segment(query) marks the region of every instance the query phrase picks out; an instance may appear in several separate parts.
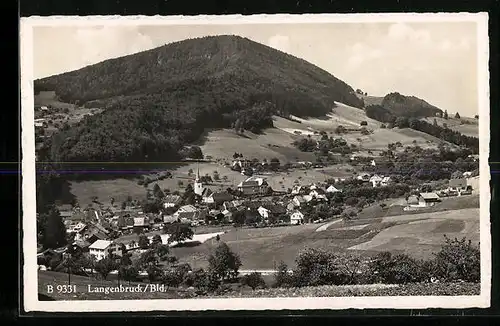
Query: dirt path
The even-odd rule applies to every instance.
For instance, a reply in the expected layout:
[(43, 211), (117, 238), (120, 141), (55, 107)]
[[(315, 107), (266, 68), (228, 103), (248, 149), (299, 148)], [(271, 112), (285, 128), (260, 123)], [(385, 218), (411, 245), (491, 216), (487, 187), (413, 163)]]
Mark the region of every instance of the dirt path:
[(322, 225), (318, 228), (317, 227), (316, 232), (320, 232), (325, 231), (332, 225), (338, 223), (342, 221), (342, 219), (337, 219), (335, 220)]

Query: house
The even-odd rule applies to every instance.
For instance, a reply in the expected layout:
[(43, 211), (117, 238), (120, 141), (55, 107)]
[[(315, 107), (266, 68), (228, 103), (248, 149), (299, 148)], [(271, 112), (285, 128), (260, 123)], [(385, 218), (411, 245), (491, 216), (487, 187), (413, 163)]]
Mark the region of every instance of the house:
[(69, 233), (73, 233), (75, 236), (75, 240), (82, 240), (83, 238), (83, 231), (87, 228), (87, 224), (86, 224), (82, 222), (79, 222), (75, 224), (71, 224), (66, 228), (66, 232)]
[(163, 223), (165, 224), (169, 224), (179, 222), (179, 219), (172, 215), (164, 215), (163, 218)]
[(181, 207), (172, 215), (177, 219), (183, 221), (187, 221), (204, 220), (205, 217), (207, 213), (206, 210), (201, 210), (197, 208), (192, 205), (186, 205)]
[(370, 174), (366, 173), (363, 173), (359, 175), (355, 178), (358, 180), (365, 182), (369, 182), (370, 180)]
[(380, 186), (388, 186), (391, 182), (391, 180), (392, 182), (391, 177), (383, 177), (380, 183)]
[(369, 180), (370, 184), (371, 182), (373, 187), (378, 187), (380, 186), (383, 179), (383, 177), (382, 176), (374, 175)]
[(238, 190), (242, 192), (245, 195), (259, 195), (264, 194), (267, 190), (268, 184), (266, 180), (264, 178), (256, 176), (252, 176), (239, 184), (238, 186)]
[(305, 195), (302, 197), (305, 202), (306, 203), (307, 203), (311, 202), (314, 198), (313, 196), (309, 195)]
[(467, 171), (463, 173), (463, 177), (466, 178), (468, 178), (472, 176), (472, 172), (468, 171)]
[(163, 207), (165, 208), (169, 208), (174, 207), (178, 205), (182, 202), (182, 200), (181, 196), (177, 195), (166, 195), (163, 200)]
[(479, 160), (479, 155), (475, 154), (473, 155), (468, 155), (468, 158), (474, 159), (472, 160), (475, 162)]
[(265, 204), (261, 206), (260, 206), (257, 210), (260, 215), (264, 220), (268, 221), (270, 220), (277, 221), (281, 216), (286, 214), (286, 210), (283, 206), (279, 205), (271, 204)]
[(341, 192), (343, 191), (337, 188), (333, 185), (330, 185), (326, 190), (327, 193), (334, 193)]
[(238, 200), (234, 200), (230, 201), (227, 201), (223, 203), (223, 210), (226, 210), (231, 211), (241, 206), (243, 202), (244, 201)]
[(109, 231), (104, 228), (98, 224), (94, 223), (89, 223), (85, 229), (81, 232), (80, 233), (79, 240), (84, 240), (93, 243), (98, 240), (104, 240), (108, 238)]
[(114, 255), (121, 256), (122, 252), (120, 244), (112, 242), (113, 241), (103, 240), (98, 240), (94, 242), (89, 246), (89, 254), (95, 256), (95, 259), (98, 261), (105, 258), (109, 256), (110, 253)]
[(419, 207), (429, 207), (434, 205), (437, 203), (441, 202), (441, 200), (439, 196), (435, 193), (431, 193), (420, 193), (419, 202)]
[(293, 202), (295, 206), (300, 207), (300, 206), (305, 204), (307, 202), (303, 196), (296, 196), (292, 199), (292, 203)]
[(304, 214), (297, 210), (294, 210), (290, 215), (290, 224), (294, 225), (298, 225), (303, 223), (304, 219)]
[(233, 199), (233, 196), (226, 192), (212, 192), (211, 194), (207, 196), (202, 198), (203, 202), (203, 203), (208, 204), (219, 205), (224, 203)]
[(232, 220), (233, 212), (225, 209), (221, 212), (224, 217), (228, 222), (232, 222)]
[(137, 218), (133, 218), (133, 229), (134, 233), (141, 233), (148, 229), (150, 225), (149, 224), (149, 219), (145, 217), (135, 217)]
[(296, 186), (293, 186), (291, 193), (292, 194), (296, 195), (301, 194), (305, 194), (306, 192), (306, 190), (304, 186), (298, 185), (294, 185)]
[(295, 210), (296, 208), (296, 206), (294, 202), (293, 201), (293, 200), (289, 202), (286, 207), (287, 211), (291, 212)]
[(90, 251), (89, 250), (89, 246), (90, 248), (91, 243), (87, 241), (76, 241), (73, 243), (73, 247), (74, 251), (82, 253)]
[(328, 201), (327, 197), (326, 197), (325, 193), (322, 189), (318, 188), (314, 190), (312, 190), (309, 194), (309, 195), (317, 200), (326, 201)]

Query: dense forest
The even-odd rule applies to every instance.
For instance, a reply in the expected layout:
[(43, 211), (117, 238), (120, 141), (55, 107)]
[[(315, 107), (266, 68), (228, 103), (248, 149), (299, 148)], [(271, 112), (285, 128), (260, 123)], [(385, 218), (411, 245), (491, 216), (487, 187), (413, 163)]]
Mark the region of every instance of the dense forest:
[(197, 139), (205, 128), (231, 127), (255, 132), (272, 126), (271, 115), (321, 116), (331, 111), (337, 101), (358, 107), (362, 107), (362, 100), (358, 99), (350, 86), (321, 69), (305, 61), (253, 41), (235, 36), (215, 36), (181, 41), (136, 54), (110, 60), (75, 71), (34, 81), (35, 93), (44, 90), (53, 90), (61, 101), (89, 107), (100, 107), (106, 109), (103, 113), (85, 118), (79, 123), (56, 134), (50, 144), (49, 159), (60, 161), (92, 161), (176, 159), (180, 150), (187, 144)]
[(381, 106), (396, 116), (413, 117), (423, 117), (436, 116), (436, 114), (443, 114), (442, 110), (430, 104), (425, 101), (414, 96), (405, 96), (399, 93), (395, 92), (387, 94), (382, 100)]

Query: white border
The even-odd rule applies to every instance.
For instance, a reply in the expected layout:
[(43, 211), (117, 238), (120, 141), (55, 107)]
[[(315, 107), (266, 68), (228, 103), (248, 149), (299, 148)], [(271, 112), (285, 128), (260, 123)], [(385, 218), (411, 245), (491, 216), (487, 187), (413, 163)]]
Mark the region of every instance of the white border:
[[(399, 309), (451, 308), (485, 308), (490, 306), (491, 288), (491, 248), (489, 212), (490, 201), (489, 141), (490, 136), (489, 123), (489, 68), (488, 13), (399, 13), (383, 14), (347, 14), (261, 15), (244, 16), (240, 15), (214, 16), (89, 16), (85, 17), (71, 16), (33, 17), (21, 18), (20, 31), (21, 54), (22, 156), (22, 171), (24, 282), (24, 311), (64, 312), (149, 311), (257, 310), (299, 310), (322, 309), (378, 309), (382, 308)], [(36, 254), (36, 233), (35, 162), (33, 76), (33, 26), (126, 25), (188, 25), (209, 24), (213, 25), (236, 24), (309, 24), (332, 23), (385, 23), (405, 22), (477, 22), (479, 113), (480, 160), (480, 235), (481, 265), (481, 294), (477, 296), (406, 296), (396, 297), (284, 298), (198, 299), (145, 300), (52, 301), (38, 301), (38, 284)]]

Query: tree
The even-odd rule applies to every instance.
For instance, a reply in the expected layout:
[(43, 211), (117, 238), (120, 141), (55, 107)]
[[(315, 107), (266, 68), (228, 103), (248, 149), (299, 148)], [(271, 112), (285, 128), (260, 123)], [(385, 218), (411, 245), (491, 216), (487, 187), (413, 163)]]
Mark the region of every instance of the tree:
[(162, 244), (162, 240), (160, 235), (159, 234), (155, 234), (152, 239), (151, 246), (151, 248), (156, 248), (160, 245)]
[(409, 119), (406, 117), (397, 117), (397, 118), (395, 122), (395, 126), (396, 126), (401, 129), (404, 128), (408, 128), (409, 126)]
[(443, 118), (446, 119), (448, 119), (448, 113), (446, 109), (443, 115)]
[(189, 225), (182, 223), (172, 223), (172, 224), (164, 226), (164, 232), (168, 234), (169, 234), (168, 242), (170, 243), (174, 242), (181, 243), (186, 240), (191, 239), (192, 239), (194, 235), (194, 231), (191, 229)]
[(363, 126), (367, 126), (367, 121), (361, 121), (360, 125)]
[(114, 270), (118, 267), (114, 259), (110, 257), (106, 257), (96, 262), (95, 267), (96, 272), (97, 272), (101, 275), (104, 280), (106, 280), (110, 272)]
[(285, 287), (292, 286), (293, 284), (293, 280), (289, 272), (288, 267), (283, 261), (282, 262), (281, 260), (276, 269), (276, 273), (274, 275), (274, 287)]
[(270, 161), (270, 165), (273, 170), (275, 170), (279, 168), (280, 164), (280, 162), (278, 158), (272, 158)]
[(159, 199), (163, 199), (165, 196), (164, 192), (161, 189), (158, 184), (155, 184), (153, 188), (153, 193), (155, 197), (155, 198)]
[(458, 112), (456, 112), (455, 117), (455, 119), (460, 119), (461, 118)]
[(218, 181), (220, 180), (220, 176), (218, 171), (213, 171), (213, 180)]
[(139, 237), (138, 244), (141, 249), (147, 249), (149, 246), (150, 245), (149, 240), (147, 236), (143, 234), (142, 233)]
[(193, 169), (189, 169), (188, 172), (188, 176), (192, 176), (194, 173)]
[(475, 115), (474, 117), (475, 119), (479, 119), (479, 115)]
[(459, 239), (455, 238), (453, 240), (445, 236), (445, 244), (437, 254), (436, 253), (434, 259), (436, 276), (446, 281), (455, 281), (460, 280), (468, 282), (480, 282), (480, 251), (478, 247), (472, 245), (471, 241), (465, 238)]
[(61, 247), (67, 244), (66, 235), (66, 228), (60, 215), (59, 210), (55, 206), (51, 206), (48, 212), (44, 214), (40, 214), (40, 223), (43, 223), (42, 228), (43, 232), (42, 243), (45, 248), (51, 248), (53, 249)]
[(238, 255), (231, 251), (231, 250), (227, 244), (222, 241), (217, 247), (214, 254), (209, 256), (208, 263), (209, 261), (209, 271), (215, 275), (218, 279), (225, 280), (235, 278), (238, 274), (239, 269), (242, 264), (240, 259)]

